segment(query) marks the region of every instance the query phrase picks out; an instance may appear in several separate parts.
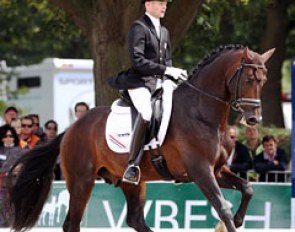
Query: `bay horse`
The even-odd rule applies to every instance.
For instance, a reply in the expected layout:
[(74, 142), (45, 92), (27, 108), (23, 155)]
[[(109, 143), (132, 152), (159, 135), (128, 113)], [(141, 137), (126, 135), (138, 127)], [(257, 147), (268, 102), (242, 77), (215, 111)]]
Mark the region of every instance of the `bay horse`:
[[(236, 228), (242, 225), (246, 212), (247, 207), (253, 193), (251, 185), (245, 180), (240, 178), (230, 171), (225, 165), (228, 154), (222, 144), (222, 137), (226, 128), (230, 107), (234, 108), (244, 115), (247, 124), (254, 125), (260, 121), (260, 96), (262, 87), (266, 80), (266, 71), (265, 63), (273, 54), (274, 48), (261, 55), (239, 45), (229, 45), (222, 47), (218, 47), (200, 63), (187, 80), (180, 84), (174, 92), (171, 118), (166, 137), (161, 149), (165, 157), (168, 168), (174, 180), (187, 180), (184, 182), (194, 182), (200, 189), (217, 212), (229, 232), (236, 232)], [(59, 153), (61, 157), (62, 169), (70, 196), (69, 207), (63, 226), (63, 232), (79, 232), (81, 220), (87, 203), (97, 178), (101, 178), (110, 183), (121, 188), (125, 196), (128, 210), (127, 217), (127, 224), (138, 232), (153, 232), (145, 223), (144, 214), (144, 207), (146, 190), (145, 182), (163, 179), (155, 169), (146, 151), (141, 164), (142, 173), (141, 180), (138, 186), (125, 183), (121, 181), (125, 169), (128, 163), (128, 155), (118, 155), (110, 150), (106, 144), (105, 133), (106, 121), (111, 107), (95, 107), (54, 140), (48, 144), (32, 150), (18, 160), (15, 166), (22, 168), (10, 192), (10, 198), (13, 214), (12, 231), (22, 231), (33, 227), (38, 219), (49, 193), (53, 178), (53, 168)], [(240, 205), (234, 217), (219, 188), (225, 188), (239, 190), (242, 195)]]

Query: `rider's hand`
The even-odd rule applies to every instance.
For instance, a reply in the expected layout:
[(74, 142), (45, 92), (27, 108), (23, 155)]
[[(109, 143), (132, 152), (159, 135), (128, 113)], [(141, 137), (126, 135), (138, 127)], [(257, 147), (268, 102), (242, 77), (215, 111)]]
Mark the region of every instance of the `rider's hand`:
[(173, 79), (177, 80), (181, 79), (179, 80), (187, 80), (188, 74), (187, 75), (187, 70), (182, 69), (173, 67), (167, 67), (164, 74), (169, 76), (173, 77)]

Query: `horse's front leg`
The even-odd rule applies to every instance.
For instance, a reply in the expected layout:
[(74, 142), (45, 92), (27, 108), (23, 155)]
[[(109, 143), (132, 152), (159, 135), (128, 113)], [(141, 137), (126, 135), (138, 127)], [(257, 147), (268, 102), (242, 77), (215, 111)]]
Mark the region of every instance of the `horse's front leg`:
[(233, 215), (229, 206), (226, 202), (221, 192), (216, 179), (214, 173), (213, 167), (208, 164), (208, 162), (199, 160), (197, 165), (192, 162), (189, 164), (187, 164), (188, 170), (189, 175), (201, 190), (206, 197), (219, 215), (220, 219), (224, 222), (228, 232), (236, 232), (236, 228), (234, 224)]
[(146, 186), (145, 182), (140, 182), (140, 184), (136, 186), (128, 183), (121, 182), (120, 186), (125, 196), (127, 204), (127, 224), (134, 229), (139, 232), (152, 232), (152, 230), (146, 225), (144, 217), (144, 207), (146, 195)]
[(240, 227), (243, 223), (248, 206), (251, 199), (253, 195), (253, 191), (252, 187), (250, 183), (244, 179), (239, 177), (235, 174), (231, 172), (228, 168), (224, 167), (223, 167), (220, 172), (216, 175), (216, 178), (220, 187), (223, 188), (231, 189), (235, 189), (241, 192), (242, 196), (240, 205), (234, 217), (235, 227)]

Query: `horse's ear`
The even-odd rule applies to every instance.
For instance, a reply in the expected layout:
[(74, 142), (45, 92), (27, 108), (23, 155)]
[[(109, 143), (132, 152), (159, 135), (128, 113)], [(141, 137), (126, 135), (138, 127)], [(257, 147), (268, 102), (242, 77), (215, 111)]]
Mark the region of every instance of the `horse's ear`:
[(252, 61), (254, 57), (251, 53), (251, 52), (247, 46), (245, 49), (244, 47), (243, 54), (243, 59), (247, 62)]
[(264, 63), (272, 56), (275, 50), (275, 48), (273, 48), (269, 50), (261, 55), (262, 59), (263, 59)]

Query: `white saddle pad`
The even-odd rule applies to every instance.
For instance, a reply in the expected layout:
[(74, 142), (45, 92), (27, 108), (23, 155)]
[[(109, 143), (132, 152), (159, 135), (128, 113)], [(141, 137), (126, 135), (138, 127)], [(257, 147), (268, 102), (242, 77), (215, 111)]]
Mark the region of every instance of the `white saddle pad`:
[[(118, 100), (113, 102), (111, 108), (111, 112), (108, 117), (106, 125), (106, 140), (109, 148), (113, 151), (119, 153), (128, 153), (129, 151), (131, 141), (132, 133), (131, 111), (130, 107), (122, 107), (118, 105)], [(162, 85), (163, 89), (163, 113), (162, 120), (159, 131), (157, 136), (158, 140), (154, 138), (146, 145), (144, 149), (147, 150), (151, 147), (154, 149), (159, 145), (161, 146), (165, 138), (170, 119), (172, 108), (172, 98), (173, 92), (176, 87), (175, 83), (170, 80), (165, 80)]]

